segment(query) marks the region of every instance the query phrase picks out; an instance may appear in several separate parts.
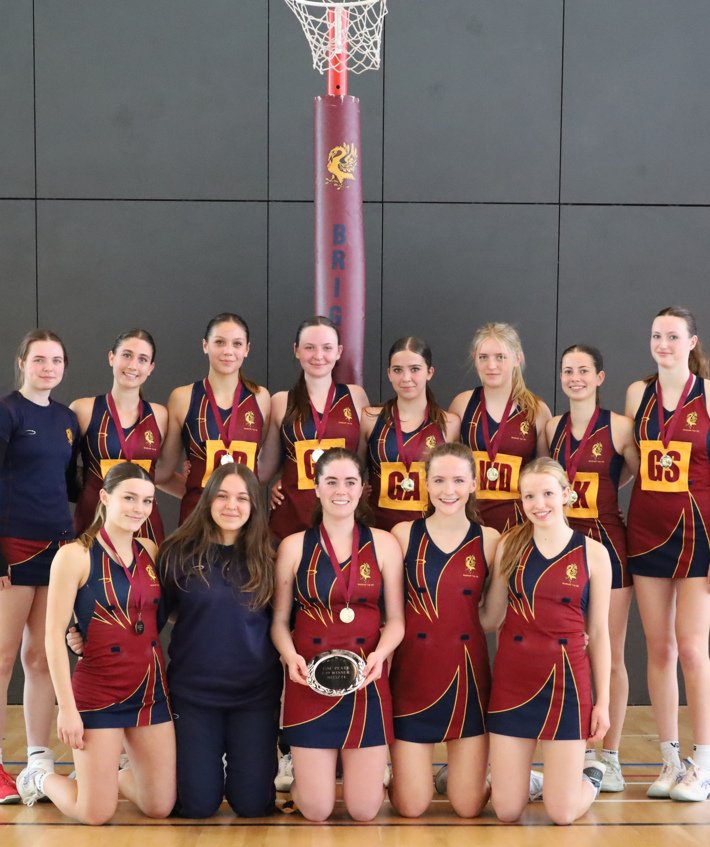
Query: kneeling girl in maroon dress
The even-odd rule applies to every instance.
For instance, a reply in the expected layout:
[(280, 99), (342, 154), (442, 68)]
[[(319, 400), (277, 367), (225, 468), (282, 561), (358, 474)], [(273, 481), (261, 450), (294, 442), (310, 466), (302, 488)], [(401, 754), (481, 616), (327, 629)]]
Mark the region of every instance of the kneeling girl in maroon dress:
[[(52, 562), (47, 615), (47, 656), (59, 707), (57, 725), (59, 740), (73, 749), (77, 780), (55, 774), (45, 760), (33, 761), (18, 777), (18, 789), (24, 802), (29, 805), (46, 796), (67, 816), (92, 825), (109, 821), (116, 809), (119, 791), (150, 817), (167, 817), (175, 803), (175, 739), (168, 698), (157, 618), (161, 591), (154, 562), (157, 548), (149, 539), (136, 539), (135, 534), (152, 511), (155, 487), (146, 471), (135, 463), (122, 462), (106, 474), (95, 521), (77, 541), (62, 547)], [(74, 612), (85, 638), (83, 656), (71, 678), (64, 633)], [(119, 758), (124, 745), (130, 759), (130, 768), (118, 771)]]
[[(603, 545), (569, 528), (564, 516), (571, 488), (559, 463), (544, 457), (530, 463), (520, 474), (520, 493), (526, 521), (506, 534), (499, 544), (492, 580), (481, 617), (486, 628), (504, 618), (494, 665), (488, 720), (491, 750), (492, 803), (499, 819), (507, 822), (518, 821), (528, 801), (529, 770), (538, 740), (541, 744), (545, 775), (543, 802), (554, 823), (569, 824), (585, 813), (597, 795), (605, 769), (603, 762), (584, 762), (586, 739), (600, 740), (608, 730), (610, 659), (608, 621), (611, 572), (608, 554)], [(597, 701), (592, 703), (592, 674)], [(590, 641), (585, 651), (585, 626)]]
[[(272, 637), (286, 668), (283, 715), (284, 741), (291, 746), (295, 776), (291, 794), (300, 812), (310, 820), (322, 821), (329, 817), (335, 804), (337, 758), (340, 751), (343, 769), (343, 797), (347, 811), (355, 820), (372, 820), (384, 801), (383, 777), (387, 760), (387, 744), (392, 741), (392, 711), (386, 660), (403, 636), (402, 559), (399, 545), (388, 532), (368, 528), (356, 519), (363, 488), (363, 467), (355, 453), (334, 447), (317, 460), (315, 470), (315, 493), (322, 507), (322, 519), (312, 529), (286, 537), (279, 547)], [(357, 690), (340, 696), (329, 696), (308, 686), (308, 663), (320, 653), (344, 649), (359, 656), (364, 663), (364, 680)], [(289, 623), (294, 596), (297, 604), (294, 631), (290, 632)], [(383, 595), (386, 621), (381, 630), (380, 601)]]
[(429, 500), (427, 517), (399, 524), (392, 530), (404, 553), (406, 588), (405, 635), (393, 658), (391, 675), (395, 741), (391, 748), (394, 776), (390, 791), (391, 802), (403, 816), (414, 817), (424, 814), (433, 797), (432, 770), (434, 743), (446, 742), (448, 765), (448, 797), (456, 813), (464, 818), (478, 816), (490, 795), (486, 780), (488, 753), (486, 718), (490, 688), (490, 668), (485, 636), (479, 618), (479, 605), (500, 536), (496, 530), (480, 526), (475, 506), (475, 476), (471, 450), (456, 442), (435, 447), (426, 462), (426, 478)]

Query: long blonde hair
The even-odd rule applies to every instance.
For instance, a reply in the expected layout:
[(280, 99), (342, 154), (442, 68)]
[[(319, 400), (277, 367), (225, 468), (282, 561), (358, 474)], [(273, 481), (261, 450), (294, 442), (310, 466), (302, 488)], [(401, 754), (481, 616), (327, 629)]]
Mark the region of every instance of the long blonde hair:
[[(501, 575), (508, 580), (518, 565), (522, 554), (533, 538), (534, 528), (533, 524), (526, 518), (523, 523), (512, 528), (504, 536), (504, 546), (500, 566)], [(531, 474), (547, 474), (555, 478), (563, 491), (571, 486), (565, 471), (559, 463), (548, 457), (540, 457), (527, 464), (520, 473), (519, 482), (519, 488), (524, 479)]]
[(512, 393), (515, 404), (524, 414), (529, 424), (534, 424), (540, 407), (540, 399), (527, 388), (523, 376), (523, 371), (525, 364), (525, 359), (520, 336), (511, 324), (500, 322), (490, 322), (480, 327), (476, 332), (471, 343), (470, 353), (475, 365), (478, 350), (483, 342), (492, 339), (497, 341), (503, 345), (514, 355), (519, 357), (521, 363), (514, 367), (512, 377)]

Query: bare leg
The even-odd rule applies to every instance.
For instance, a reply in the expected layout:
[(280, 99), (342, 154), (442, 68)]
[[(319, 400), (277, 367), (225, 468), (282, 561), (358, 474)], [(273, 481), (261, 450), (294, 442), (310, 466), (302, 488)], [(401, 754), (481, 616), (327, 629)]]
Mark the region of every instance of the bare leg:
[(154, 818), (166, 818), (174, 808), (176, 797), (176, 760), (174, 727), (172, 721), (149, 726), (126, 728), (125, 733), (125, 744), (131, 766), (119, 773), (119, 786), (122, 794), (136, 805), (146, 816)]
[(633, 589), (629, 587), (612, 590), (609, 617), (609, 623), (612, 660), (610, 694), (610, 727), (603, 741), (603, 747), (608, 750), (618, 750), (620, 743), (628, 701), (629, 686), (627, 669), (625, 663), (625, 644), (629, 612)]
[(708, 654), (708, 641), (710, 629), (710, 587), (706, 578), (691, 578), (678, 581), (677, 598), (676, 633), (694, 739), (695, 744), (710, 744), (710, 658)]
[(393, 779), (390, 789), (390, 800), (397, 812), (404, 817), (419, 817), (429, 808), (433, 795), (432, 769), (433, 753), (433, 744), (417, 743), (398, 740), (391, 745), (391, 754), (393, 770)]
[(48, 774), (44, 781), (43, 791), (62, 813), (88, 825), (101, 825), (110, 820), (116, 811), (118, 799), (118, 763), (123, 741), (123, 729), (95, 729), (84, 731), (84, 750), (73, 750), (76, 773), (76, 781), (54, 773)]
[(661, 741), (675, 741), (679, 738), (678, 721), (679, 698), (677, 676), (678, 651), (675, 633), (676, 603), (675, 587), (670, 579), (635, 576), (635, 589), (647, 644), (648, 660), (647, 670), (648, 688), (654, 715)]
[(31, 610), (34, 597), (34, 588), (30, 586), (11, 586), (0, 591), (0, 746), (5, 735), (7, 708), (7, 692), (14, 665), (22, 640), (23, 631)]
[(447, 791), (448, 797), (454, 810), (460, 817), (469, 818), (478, 816), (488, 801), (490, 790), (486, 782), (486, 776), (488, 761), (488, 735), (481, 735), (447, 742), (447, 755), (449, 767)]
[(34, 588), (34, 598), (24, 631), (21, 652), (21, 657), (25, 678), (23, 700), (28, 745), (49, 747), (50, 733), (55, 711), (55, 694), (48, 667), (44, 643), (45, 639), (45, 624), (48, 589), (43, 586)]
[(516, 822), (521, 816), (529, 801), (530, 769), (536, 745), (536, 740), (506, 736), (490, 733), (491, 801), (497, 816), (501, 821), (509, 823)]
[[(305, 818), (314, 821), (325, 821), (333, 811), (335, 802), (337, 749), (322, 749), (291, 747), (295, 779), (290, 792), (296, 805)], [(384, 774), (384, 762), (382, 771)]]
[(542, 743), (542, 747), (545, 779), (543, 799), (546, 810), (553, 821), (559, 825), (569, 825), (586, 812), (596, 797), (596, 791), (593, 785), (582, 777), (584, 763), (585, 741), (550, 741)]
[(386, 745), (341, 750), (343, 770), (343, 797), (347, 811), (355, 821), (370, 821), (376, 816), (382, 806), (385, 797), (384, 782), (384, 773), (387, 762), (387, 749)]

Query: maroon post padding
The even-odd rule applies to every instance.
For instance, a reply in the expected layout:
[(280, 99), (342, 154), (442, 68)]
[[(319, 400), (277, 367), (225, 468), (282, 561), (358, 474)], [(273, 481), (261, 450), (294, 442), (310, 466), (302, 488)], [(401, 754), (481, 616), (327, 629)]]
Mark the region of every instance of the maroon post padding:
[(320, 96), (314, 101), (315, 171), (315, 313), (327, 316), (338, 326), (344, 351), (336, 369), (336, 381), (362, 385), (364, 348), (366, 276), (362, 204), (360, 125), (359, 99), (351, 96)]

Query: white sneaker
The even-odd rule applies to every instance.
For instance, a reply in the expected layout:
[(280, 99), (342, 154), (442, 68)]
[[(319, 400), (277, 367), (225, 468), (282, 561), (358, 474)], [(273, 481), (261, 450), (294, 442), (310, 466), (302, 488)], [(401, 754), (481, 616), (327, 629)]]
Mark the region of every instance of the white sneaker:
[(614, 793), (624, 791), (625, 787), (625, 781), (622, 773), (621, 766), (618, 760), (605, 757), (602, 755), (601, 761), (606, 765), (606, 770), (603, 777), (601, 785), (601, 792)]
[(692, 759), (686, 759), (688, 765), (684, 775), (670, 790), (670, 799), (678, 801), (703, 801), (710, 798), (710, 771), (697, 765)]
[(388, 788), (391, 782), (392, 778), (392, 765), (388, 763), (385, 767), (383, 778), (383, 783), (385, 788)]
[(434, 784), (437, 794), (442, 795), (446, 795), (447, 791), (448, 775), (448, 764), (441, 766), (434, 777)]
[(529, 802), (533, 802), (542, 799), (543, 793), (543, 787), (544, 777), (542, 772), (534, 770), (531, 770), (529, 780)]
[(661, 772), (658, 777), (649, 787), (647, 791), (647, 796), (656, 799), (669, 799), (671, 790), (676, 784), (682, 780), (685, 775), (685, 763), (681, 762), (680, 768), (676, 766), (673, 762), (664, 761)]
[(279, 757), (278, 768), (277, 774), (274, 780), (275, 789), (280, 792), (290, 792), (294, 778), (292, 756), (290, 752)]
[(46, 796), (38, 787), (39, 778), (46, 774), (54, 772), (54, 765), (53, 760), (47, 759), (35, 759), (25, 768), (19, 774), (16, 781), (17, 789), (22, 801), (26, 805), (31, 806)]

